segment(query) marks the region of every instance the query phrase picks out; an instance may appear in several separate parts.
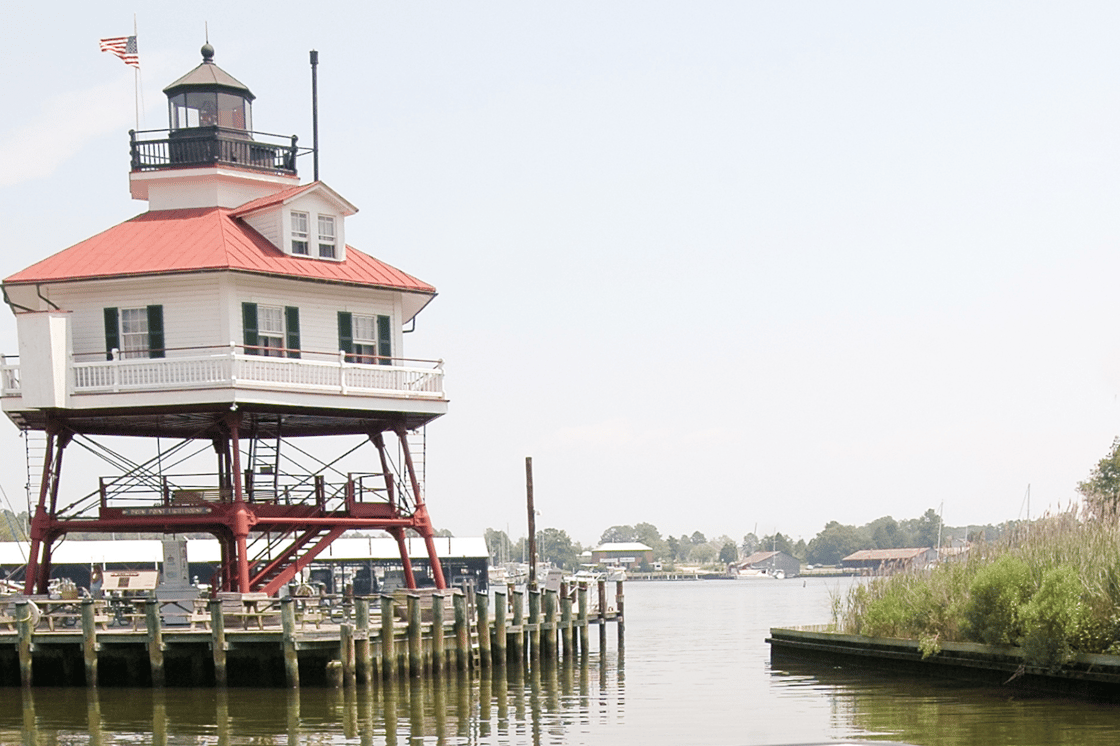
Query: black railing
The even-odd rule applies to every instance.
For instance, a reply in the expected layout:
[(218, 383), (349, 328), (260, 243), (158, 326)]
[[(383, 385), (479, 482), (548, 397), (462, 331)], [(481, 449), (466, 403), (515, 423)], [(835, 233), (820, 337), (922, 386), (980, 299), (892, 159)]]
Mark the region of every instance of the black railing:
[(296, 157), (310, 150), (298, 148), (296, 135), (288, 137), (211, 126), (176, 130), (130, 131), (131, 168), (134, 172), (219, 164), (231, 165), (270, 173), (296, 174)]

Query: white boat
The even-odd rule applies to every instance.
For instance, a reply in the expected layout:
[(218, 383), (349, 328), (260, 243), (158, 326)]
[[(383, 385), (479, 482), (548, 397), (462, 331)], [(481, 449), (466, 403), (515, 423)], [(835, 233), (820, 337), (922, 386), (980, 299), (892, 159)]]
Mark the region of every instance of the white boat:
[(774, 569), (766, 568), (762, 569), (750, 568), (740, 568), (733, 572), (733, 576), (738, 580), (769, 579), (781, 580), (785, 578), (785, 573), (780, 569)]

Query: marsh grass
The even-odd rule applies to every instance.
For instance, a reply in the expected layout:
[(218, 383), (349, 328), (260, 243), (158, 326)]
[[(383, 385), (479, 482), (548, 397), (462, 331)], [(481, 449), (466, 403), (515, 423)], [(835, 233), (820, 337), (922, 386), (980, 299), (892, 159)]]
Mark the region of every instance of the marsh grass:
[(940, 564), (930, 571), (901, 573), (852, 587), (846, 597), (833, 597), (833, 621), (839, 631), (870, 636), (916, 639), (925, 657), (939, 652), (942, 641), (963, 641), (1020, 646), (1030, 664), (1055, 669), (1079, 652), (1120, 654), (1120, 521), (1087, 518), (1071, 510), (1033, 522), (1000, 542), (974, 544), (966, 559)]

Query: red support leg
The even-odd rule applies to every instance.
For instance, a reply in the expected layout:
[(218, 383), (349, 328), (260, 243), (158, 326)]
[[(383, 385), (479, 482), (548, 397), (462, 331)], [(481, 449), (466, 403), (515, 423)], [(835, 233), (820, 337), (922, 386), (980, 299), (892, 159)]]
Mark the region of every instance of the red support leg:
[(249, 592), (250, 578), (248, 559), (247, 540), (251, 522), (249, 513), (245, 506), (241, 470), (239, 437), (240, 413), (231, 413), (228, 419), (230, 430), (234, 498), (237, 508), (234, 512), (234, 520), (232, 527), (236, 544), (237, 579), (237, 591), (243, 593)]
[(405, 530), (399, 527), (389, 528), (389, 533), (397, 540), (405, 576), (406, 586), (410, 589), (416, 589), (416, 583), (409, 556), (405, 534)]
[(436, 587), (441, 590), (447, 588), (433, 540), (434, 532), (429, 515), (424, 504), (407, 439), (407, 434), (402, 426), (396, 431), (401, 443), (404, 457), (414, 496), (416, 508), (413, 516), (415, 528), (424, 538)]

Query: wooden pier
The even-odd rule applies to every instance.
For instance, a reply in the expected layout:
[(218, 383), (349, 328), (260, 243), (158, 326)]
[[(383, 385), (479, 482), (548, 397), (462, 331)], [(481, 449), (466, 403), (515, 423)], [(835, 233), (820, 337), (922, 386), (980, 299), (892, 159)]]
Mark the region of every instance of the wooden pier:
[(188, 608), (151, 597), (130, 600), (128, 605), (93, 599), (0, 598), (0, 686), (288, 686), (313, 685), (346, 686), (382, 679), (436, 675), (453, 668), (461, 671), (508, 666), (535, 667), (542, 660), (580, 660), (590, 653), (590, 627), (598, 628), (599, 650), (606, 648), (609, 623), (615, 625), (619, 649), (624, 645), (624, 583), (617, 581), (610, 595), (605, 580), (594, 585), (562, 586), (558, 591), (495, 589), (490, 597), (468, 591), (424, 589), (374, 597), (354, 597), (330, 605), (323, 597), (271, 598), (248, 594), (196, 601)]

